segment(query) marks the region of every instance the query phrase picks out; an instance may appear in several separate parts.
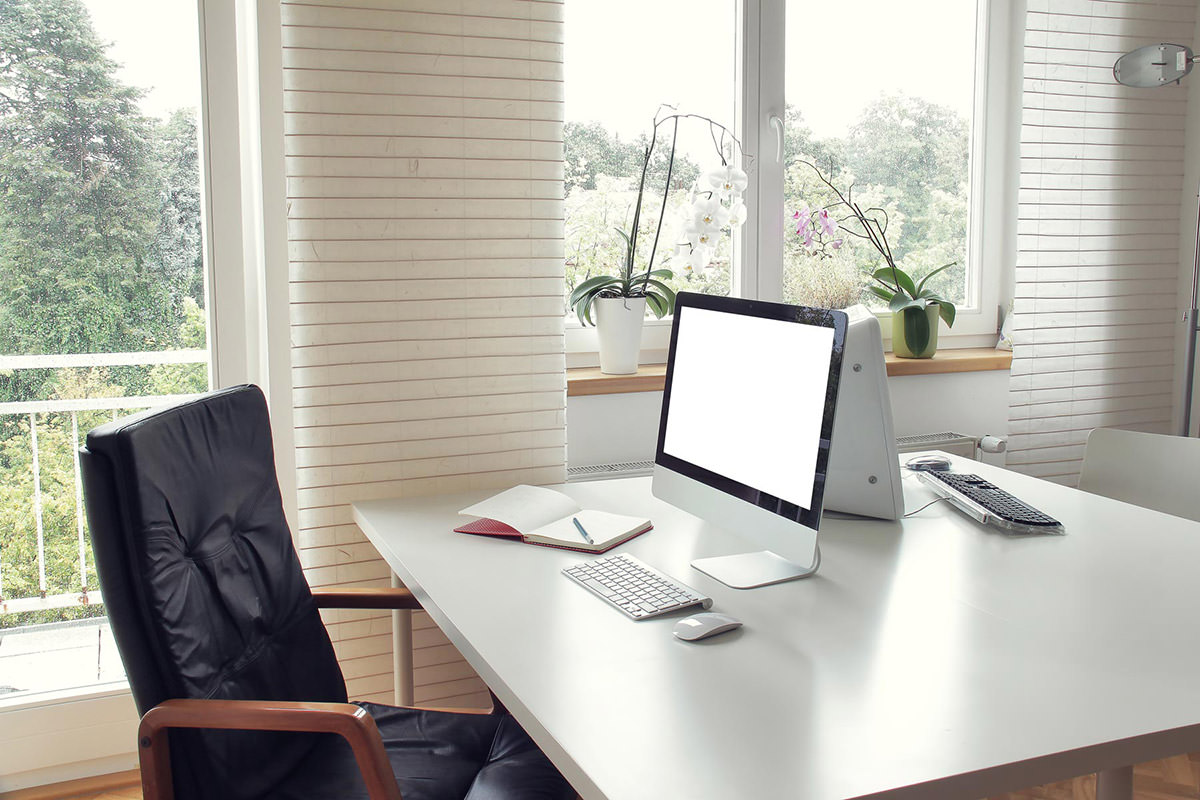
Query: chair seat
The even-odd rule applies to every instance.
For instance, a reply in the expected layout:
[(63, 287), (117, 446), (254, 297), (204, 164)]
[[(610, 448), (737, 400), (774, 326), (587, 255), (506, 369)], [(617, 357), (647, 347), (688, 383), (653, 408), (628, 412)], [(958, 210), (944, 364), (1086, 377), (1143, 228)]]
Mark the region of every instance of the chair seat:
[[(512, 716), (427, 711), (360, 702), (376, 721), (404, 800), (571, 800), (576, 794)], [(272, 796), (278, 800), (364, 800), (368, 797), (349, 747), (341, 737), (330, 735), (322, 737), (299, 769), (292, 773)]]

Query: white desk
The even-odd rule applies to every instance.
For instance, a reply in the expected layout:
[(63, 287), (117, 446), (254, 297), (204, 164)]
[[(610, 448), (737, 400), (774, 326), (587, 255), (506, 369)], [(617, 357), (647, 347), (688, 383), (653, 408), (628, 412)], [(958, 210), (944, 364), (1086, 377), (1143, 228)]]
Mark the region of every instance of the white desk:
[[(355, 504), (355, 518), (379, 551), (478, 672), (586, 800), (648, 798), (900, 798), (979, 797), (1200, 748), (1200, 525), (955, 458), (956, 470), (978, 472), (1066, 523), (1066, 537), (1009, 538), (982, 527), (941, 502), (901, 524), (825, 519), (821, 534), (823, 566), (813, 579), (745, 591), (730, 589), (687, 566), (693, 558), (745, 551), (746, 544), (652, 498), (648, 478), (566, 485), (563, 490), (587, 506), (650, 516), (656, 528), (620, 548), (714, 597), (714, 608), (744, 620), (743, 629), (695, 644), (675, 640), (670, 628), (682, 614), (634, 623), (558, 573), (587, 555), (453, 533), (457, 509), (493, 492)], [(904, 481), (909, 510), (933, 496), (911, 476)]]

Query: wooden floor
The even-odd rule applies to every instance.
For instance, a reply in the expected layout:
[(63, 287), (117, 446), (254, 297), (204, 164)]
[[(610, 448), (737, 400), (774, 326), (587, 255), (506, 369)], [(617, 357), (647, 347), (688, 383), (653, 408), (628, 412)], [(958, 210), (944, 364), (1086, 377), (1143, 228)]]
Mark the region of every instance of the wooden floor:
[[(1135, 800), (1200, 800), (1200, 752), (1139, 765), (1135, 769)], [(1067, 781), (998, 796), (988, 800), (1095, 800), (1095, 780), (1091, 775)], [(133, 785), (122, 788), (114, 788), (103, 792), (58, 798), (55, 800), (141, 800), (140, 786)]]

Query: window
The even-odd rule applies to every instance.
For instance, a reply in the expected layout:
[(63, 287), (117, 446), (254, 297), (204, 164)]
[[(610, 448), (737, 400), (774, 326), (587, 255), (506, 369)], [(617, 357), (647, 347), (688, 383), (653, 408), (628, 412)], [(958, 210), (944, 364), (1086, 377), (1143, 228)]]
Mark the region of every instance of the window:
[[(0, 297), (0, 391), (7, 393), (1, 414), (5, 479), (0, 514), (1, 627), (27, 623), (10, 612), (59, 613), (68, 597), (74, 614), (95, 612), (96, 582), (70, 456), (89, 426), (117, 414), (163, 401), (162, 395), (197, 392), (211, 386), (253, 381), (268, 389), (286, 508), (295, 507), (285, 485), (292, 479), (289, 350), (276, 347), (267, 366), (267, 334), (286, 330), (286, 260), (283, 216), (264, 224), (262, 207), (282, 207), (282, 122), (279, 55), (278, 5), (184, 0), (17, 0), (3, 4), (0, 38), (0, 135), (10, 138), (0, 150), (0, 180), (5, 180), (0, 262), (5, 272)], [(132, 730), (137, 718), (111, 639), (93, 629), (87, 653), (64, 651), (60, 661), (75, 672), (51, 676), (0, 670), (0, 772), (11, 789), (134, 763), (134, 740), (121, 736), (79, 737), (78, 730)], [(62, 159), (54, 136), (37, 135), (39, 127), (82, 123), (78, 160)], [(29, 47), (61, 47), (67, 57), (36, 60), (17, 57)], [(36, 83), (59, 75), (67, 91), (43, 94)], [(65, 113), (47, 99), (80, 103), (76, 117)], [(261, 178), (277, 155), (277, 189)], [(40, 102), (18, 109), (22, 89), (30, 89)], [(37, 733), (37, 757), (18, 745)], [(65, 688), (46, 694), (46, 676)], [(38, 213), (14, 220), (24, 204)], [(260, 118), (278, 127), (259, 133)], [(82, 182), (71, 168), (89, 170)], [(78, 603), (86, 585), (90, 603)], [(188, 104), (192, 113), (172, 113)]]
[[(684, 110), (738, 121), (737, 130), (750, 157), (749, 222), (710, 282), (675, 280), (678, 287), (835, 307), (860, 301), (864, 273), (878, 263), (877, 253), (851, 238), (824, 259), (804, 246), (790, 217), (806, 206), (819, 207), (830, 200), (806, 161), (818, 166), (842, 190), (853, 184), (856, 198), (887, 210), (890, 242), (901, 263), (919, 276), (950, 261), (956, 264), (933, 280), (960, 308), (953, 335), (994, 333), (1006, 227), (999, 210), (1006, 191), (1003, 178), (1010, 37), (1005, 3), (926, 0), (900, 5), (882, 0), (852, 0), (831, 6), (808, 0), (741, 0), (737, 2), (635, 4), (626, 9), (581, 0), (567, 8), (565, 58), (566, 241), (568, 289), (592, 270), (605, 268), (618, 250), (609, 229), (629, 212), (633, 173), (629, 148), (658, 102), (680, 101)], [(583, 363), (592, 340), (572, 317), (568, 319), (570, 363)], [(654, 360), (650, 350), (665, 348), (666, 336), (651, 321), (643, 336), (643, 360)]]
[[(971, 135), (976, 68), (976, 10), (973, 3), (956, 0), (917, 0), (902, 4), (880, 0), (848, 0), (820, 10), (821, 25), (833, 30), (854, 30), (850, 37), (812, 35), (813, 13), (812, 0), (791, 0), (787, 7), (784, 174), (785, 219), (838, 202), (832, 190), (822, 184), (821, 174), (864, 208), (882, 208), (888, 222), (885, 235), (896, 261), (916, 279), (945, 264), (956, 264), (932, 279), (942, 296), (961, 306), (966, 298)], [(861, 300), (862, 274), (880, 266), (879, 252), (869, 243), (842, 230), (835, 233), (839, 248), (807, 246), (790, 224), (785, 229), (783, 295), (786, 301), (838, 308)], [(844, 208), (835, 204), (832, 214), (844, 218)]]
[(104, 619), (81, 499), (76, 451), (88, 429), (127, 413), (210, 388), (198, 130), (200, 92), (196, 5), (185, 0), (133, 9), (126, 3), (84, 0), (58, 3), (14, 2), (0, 9), (0, 79), (5, 91), (0, 107), (0, 308), (4, 373), (0, 378), (0, 629), (11, 657), (0, 653), (0, 692), (9, 697), (121, 681), (125, 675)]

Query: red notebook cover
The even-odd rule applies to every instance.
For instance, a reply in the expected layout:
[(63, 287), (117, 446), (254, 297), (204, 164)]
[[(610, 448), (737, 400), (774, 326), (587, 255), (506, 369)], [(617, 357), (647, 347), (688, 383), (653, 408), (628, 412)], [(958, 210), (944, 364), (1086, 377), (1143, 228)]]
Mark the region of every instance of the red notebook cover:
[(522, 535), (519, 531), (497, 520), (485, 518), (480, 518), (453, 529), (457, 532), (522, 539)]

